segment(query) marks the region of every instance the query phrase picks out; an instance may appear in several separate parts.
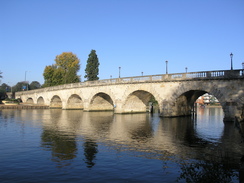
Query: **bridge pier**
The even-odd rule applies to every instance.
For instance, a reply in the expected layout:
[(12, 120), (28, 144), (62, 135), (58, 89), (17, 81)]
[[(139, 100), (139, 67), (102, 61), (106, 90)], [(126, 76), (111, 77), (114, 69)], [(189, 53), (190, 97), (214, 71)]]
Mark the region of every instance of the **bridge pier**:
[(224, 120), (225, 121), (235, 121), (237, 120), (239, 122), (244, 122), (244, 106), (237, 106), (239, 105), (235, 102), (229, 101), (231, 102), (227, 102), (223, 105), (224, 115), (225, 113)]
[(164, 100), (161, 105), (160, 108), (160, 116), (163, 117), (173, 117), (186, 116), (190, 116), (191, 114), (191, 107), (185, 99), (180, 99), (179, 101), (173, 102), (168, 101)]

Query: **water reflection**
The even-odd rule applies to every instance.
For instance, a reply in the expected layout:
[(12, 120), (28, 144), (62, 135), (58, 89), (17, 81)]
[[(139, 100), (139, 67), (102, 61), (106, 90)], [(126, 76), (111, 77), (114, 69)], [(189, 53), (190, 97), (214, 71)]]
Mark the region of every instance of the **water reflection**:
[(83, 145), (84, 148), (85, 162), (86, 163), (88, 168), (92, 168), (95, 164), (95, 161), (96, 155), (98, 152), (97, 146), (98, 146), (93, 140), (89, 140), (87, 138)]
[[(177, 118), (161, 118), (157, 115), (145, 114), (131, 114), (125, 115), (115, 114), (111, 112), (85, 112), (78, 110), (70, 110), (72, 111), (54, 109), (52, 110), (26, 110), (16, 111), (12, 110), (1, 112), (1, 127), (11, 124), (3, 122), (14, 118), (18, 120), (18, 125), (22, 124), (24, 130), (28, 126), (40, 127), (42, 131), (40, 141), (41, 146), (44, 151), (50, 152), (51, 161), (55, 163), (56, 167), (62, 168), (70, 166), (76, 160), (85, 164), (86, 168), (90, 170), (102, 163), (102, 157), (98, 155), (103, 152), (104, 146), (108, 147), (109, 151), (122, 152), (128, 152), (137, 157), (141, 157), (145, 159), (155, 159), (161, 162), (163, 171), (172, 165), (172, 163), (176, 164), (179, 171), (178, 178), (179, 181), (197, 182), (230, 182), (238, 176), (239, 166), (239, 161), (243, 155), (244, 149), (240, 132), (236, 127), (234, 123), (223, 123), (223, 112), (221, 108), (205, 108), (198, 111), (197, 119), (193, 119), (189, 117)], [(243, 167), (240, 175), (243, 176)]]

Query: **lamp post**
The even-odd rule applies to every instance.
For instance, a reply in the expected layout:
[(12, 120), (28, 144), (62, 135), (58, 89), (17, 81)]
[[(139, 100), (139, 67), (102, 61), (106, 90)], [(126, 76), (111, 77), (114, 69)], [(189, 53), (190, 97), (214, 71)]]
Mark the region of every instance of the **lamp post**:
[(25, 83), (26, 81), (26, 73), (29, 71), (25, 71)]
[(244, 62), (242, 62), (242, 69), (244, 69)]
[[(27, 84), (26, 81), (26, 75), (28, 71), (25, 71), (25, 84)], [(28, 85), (26, 85), (26, 90), (28, 90)]]
[[(25, 77), (26, 89), (28, 92), (28, 82), (26, 81), (27, 73), (28, 71), (25, 71)], [(29, 72), (30, 72), (31, 71), (29, 71)]]
[(143, 72), (141, 72), (141, 73), (143, 77)]
[(232, 57), (233, 59), (233, 54), (231, 52), (230, 56), (231, 60), (231, 70), (233, 70), (233, 64)]
[(121, 67), (119, 67), (119, 79), (120, 77), (120, 73)]
[(166, 74), (168, 74), (168, 61), (166, 59), (165, 63), (166, 61)]
[(187, 69), (189, 68), (185, 67), (186, 72), (187, 74)]

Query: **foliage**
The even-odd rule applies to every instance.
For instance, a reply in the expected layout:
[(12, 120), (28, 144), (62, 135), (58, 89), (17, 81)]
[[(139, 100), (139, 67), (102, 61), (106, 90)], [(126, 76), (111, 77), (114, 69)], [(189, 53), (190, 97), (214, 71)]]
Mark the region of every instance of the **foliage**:
[(0, 100), (3, 100), (7, 97), (6, 92), (8, 92), (10, 87), (5, 83), (3, 83), (0, 87)]
[(37, 89), (41, 88), (41, 84), (37, 81), (32, 81), (30, 85), (29, 86), (30, 90)]
[(43, 77), (44, 75), (45, 84), (44, 82), (43, 87), (45, 87), (52, 86), (53, 84), (53, 78), (54, 72), (56, 68), (56, 66), (54, 65), (50, 65), (52, 66), (46, 66), (44, 70)]
[(0, 90), (3, 91), (7, 92), (11, 91), (11, 87), (5, 83), (4, 83), (0, 86)]
[(12, 91), (15, 92), (26, 90), (29, 90), (30, 88), (28, 83), (24, 82), (19, 82), (14, 86), (12, 87)]
[(86, 67), (85, 72), (86, 72), (85, 79), (86, 77), (88, 81), (92, 81), (100, 79), (99, 78), (98, 76), (99, 72), (99, 61), (95, 50), (91, 50), (91, 53), (90, 53), (88, 58)]
[(80, 76), (77, 75), (78, 70), (79, 72), (80, 66), (80, 61), (76, 55), (71, 52), (64, 52), (61, 54), (56, 56), (55, 61), (56, 63), (52, 65), (46, 66), (44, 70), (43, 76), (45, 81), (43, 87), (45, 87), (59, 85), (63, 84), (80, 82)]
[(19, 104), (21, 102), (17, 99), (12, 99), (6, 98), (5, 101), (10, 101), (7, 103), (15, 103)]

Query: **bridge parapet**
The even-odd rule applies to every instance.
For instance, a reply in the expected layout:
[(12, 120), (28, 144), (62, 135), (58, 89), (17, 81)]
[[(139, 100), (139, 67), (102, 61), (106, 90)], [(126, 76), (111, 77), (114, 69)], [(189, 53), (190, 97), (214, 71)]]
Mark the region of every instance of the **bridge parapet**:
[[(109, 85), (118, 84), (130, 83), (151, 82), (172, 82), (176, 81), (193, 80), (198, 80), (229, 79), (233, 79), (244, 78), (244, 69), (239, 69), (241, 70), (228, 70), (206, 71), (197, 72), (177, 73), (170, 74), (156, 75), (151, 75), (141, 76), (131, 77), (117, 78), (100, 80), (92, 81), (87, 81), (78, 83), (74, 83), (61, 85), (49, 87), (38, 89), (37, 88), (38, 92), (42, 92), (60, 90), (74, 88), (79, 88), (93, 86)], [(30, 91), (26, 91), (16, 92), (19, 93), (23, 93), (23, 92), (31, 94), (36, 92), (36, 90), (28, 90)]]

